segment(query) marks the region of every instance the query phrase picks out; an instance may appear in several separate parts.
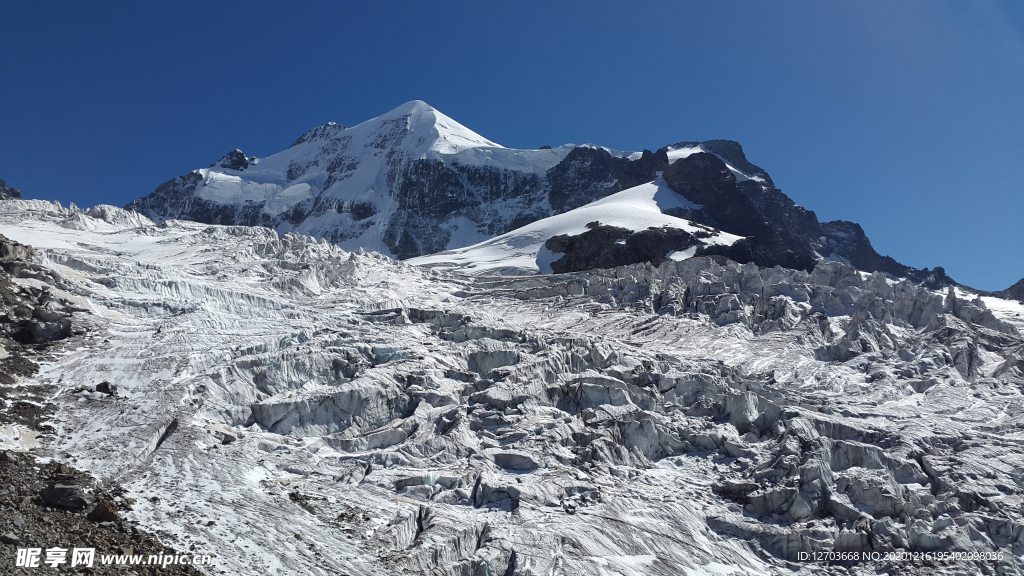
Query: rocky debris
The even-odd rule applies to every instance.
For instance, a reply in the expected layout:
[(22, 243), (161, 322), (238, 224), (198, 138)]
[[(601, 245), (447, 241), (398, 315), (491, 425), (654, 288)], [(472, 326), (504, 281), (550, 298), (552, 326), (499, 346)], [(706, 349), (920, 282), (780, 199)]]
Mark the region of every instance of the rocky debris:
[[(105, 565), (100, 562), (101, 555), (159, 555), (175, 553), (133, 522), (119, 518), (113, 496), (123, 490), (113, 484), (97, 490), (96, 494), (104, 499), (88, 514), (80, 507), (55, 506), (35, 495), (47, 493), (46, 485), (54, 477), (63, 475), (61, 465), (49, 464), (38, 466), (32, 456), (23, 454), (13, 458), (0, 458), (0, 534), (0, 553), (12, 567), (18, 548), (85, 548), (95, 548), (94, 566), (84, 573), (99, 575), (125, 574), (124, 566)], [(150, 576), (169, 574), (174, 575), (200, 575), (200, 571), (191, 566), (171, 565), (166, 567), (142, 566), (134, 568), (136, 574)], [(81, 473), (76, 473), (84, 484), (92, 484), (94, 480)]]
[[(112, 565), (99, 565), (99, 554), (122, 554), (123, 547), (145, 555), (174, 553), (132, 522), (119, 518), (114, 500), (119, 500), (124, 509), (129, 509), (128, 500), (118, 497), (124, 490), (116, 485), (97, 487), (94, 478), (63, 463), (55, 462), (37, 466), (34, 454), (0, 449), (0, 541), (0, 555), (12, 562), (18, 548), (96, 548), (97, 558), (89, 574), (121, 574), (125, 571)], [(44, 293), (16, 285), (11, 277), (28, 277), (59, 285), (60, 278), (33, 262), (34, 249), (0, 236), (0, 324), (7, 322), (0, 336), (0, 349), (7, 355), (0, 355), (0, 429), (7, 425), (24, 427), (48, 443), (56, 432), (50, 423), (57, 412), (51, 401), (56, 387), (21, 379), (38, 374), (38, 363), (54, 360), (48, 352), (53, 338), (60, 340), (74, 336), (71, 331), (30, 328), (32, 337), (25, 337), (23, 322), (11, 327), (10, 319), (24, 315), (17, 310), (55, 301)], [(190, 566), (177, 565), (160, 569), (159, 574), (201, 574)], [(156, 575), (157, 567), (141, 567), (138, 575)], [(61, 309), (61, 318), (70, 326), (71, 309)], [(102, 500), (86, 515), (86, 509), (98, 498)], [(29, 346), (19, 341), (33, 342)]]
[(95, 390), (96, 392), (112, 396), (116, 395), (117, 391), (117, 387), (108, 381), (103, 381), (96, 385)]
[[(52, 274), (33, 262), (34, 251), (31, 246), (24, 245), (0, 235), (0, 334), (21, 344), (40, 344), (69, 337), (72, 333), (71, 310), (66, 301), (54, 296), (55, 280)], [(44, 281), (48, 285), (43, 288), (16, 283), (15, 278), (27, 278)]]
[(95, 507), (91, 510), (87, 516), (88, 519), (95, 522), (117, 522), (120, 518), (116, 504), (113, 502), (108, 500), (104, 501), (98, 502)]

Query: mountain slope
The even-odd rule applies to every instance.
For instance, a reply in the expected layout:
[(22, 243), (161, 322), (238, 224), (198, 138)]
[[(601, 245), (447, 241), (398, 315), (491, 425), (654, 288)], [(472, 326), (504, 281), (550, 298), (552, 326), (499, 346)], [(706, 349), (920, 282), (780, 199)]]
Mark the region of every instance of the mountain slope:
[[(682, 142), (653, 151), (625, 152), (589, 145), (523, 150), (505, 148), (470, 130), (421, 101), (413, 101), (351, 128), (329, 123), (306, 132), (290, 148), (261, 160), (235, 149), (213, 165), (167, 181), (150, 194), (125, 206), (158, 222), (180, 219), (216, 224), (267, 226), (281, 232), (299, 232), (326, 239), (348, 250), (363, 248), (403, 259), (471, 246), (547, 217), (564, 213), (621, 191), (654, 181), (662, 173), (669, 187), (702, 209), (679, 208), (669, 214), (748, 238), (743, 242), (720, 247), (718, 253), (742, 262), (810, 269), (822, 257), (840, 260), (867, 271), (876, 270), (921, 281), (952, 282), (940, 272), (919, 271), (877, 254), (858, 224), (843, 221), (819, 223), (814, 213), (794, 203), (776, 187), (767, 172), (747, 160), (739, 143), (726, 140)], [(622, 263), (614, 258), (604, 266)]]

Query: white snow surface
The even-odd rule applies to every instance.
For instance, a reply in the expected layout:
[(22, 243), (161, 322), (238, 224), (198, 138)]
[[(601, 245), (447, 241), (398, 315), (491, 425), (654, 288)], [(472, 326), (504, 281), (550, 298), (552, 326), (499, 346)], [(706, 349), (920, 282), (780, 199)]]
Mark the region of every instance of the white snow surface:
[[(701, 208), (669, 188), (662, 178), (653, 182), (627, 189), (570, 211), (539, 220), (507, 233), (467, 247), (409, 259), (410, 264), (453, 270), (471, 274), (521, 274), (552, 273), (550, 263), (561, 256), (551, 254), (544, 246), (546, 241), (556, 235), (576, 235), (586, 231), (588, 223), (595, 222), (636, 231), (665, 226), (684, 230), (688, 232), (710, 231), (715, 235), (703, 240), (708, 244), (730, 245), (741, 237), (693, 223), (688, 220), (664, 214), (664, 210), (675, 208), (697, 210)], [(682, 254), (674, 254), (678, 260)]]

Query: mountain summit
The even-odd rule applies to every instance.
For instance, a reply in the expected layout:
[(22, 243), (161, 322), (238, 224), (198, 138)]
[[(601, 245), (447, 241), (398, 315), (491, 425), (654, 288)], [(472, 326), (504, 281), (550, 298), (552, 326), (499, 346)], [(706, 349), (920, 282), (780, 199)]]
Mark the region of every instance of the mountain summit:
[[(307, 131), (285, 150), (266, 158), (249, 157), (237, 148), (210, 166), (175, 178), (125, 206), (158, 222), (178, 218), (212, 224), (255, 225), (320, 237), (349, 250), (367, 249), (402, 259), (461, 249), (489, 240), (545, 218), (566, 213), (612, 195), (663, 178), (663, 185), (683, 198), (663, 210), (677, 232), (698, 225), (743, 238), (738, 242), (687, 243), (699, 254), (718, 254), (742, 262), (810, 269), (822, 258), (839, 260), (865, 270), (940, 282), (949, 281), (942, 272), (919, 271), (877, 254), (858, 224), (842, 221), (819, 223), (814, 213), (799, 206), (777, 188), (766, 171), (748, 161), (739, 142), (724, 140), (676, 143), (654, 151), (624, 152), (597, 146), (568, 144), (554, 148), (508, 149), (480, 135), (422, 101), (415, 100), (350, 128), (331, 122)], [(623, 255), (622, 250), (588, 246), (598, 236), (609, 242), (629, 242), (620, 233), (596, 233), (558, 246), (575, 246), (592, 256), (576, 256), (576, 266), (608, 266), (650, 256), (659, 246)], [(645, 200), (634, 206), (622, 204), (625, 220), (635, 223), (651, 207)], [(544, 224), (542, 228), (560, 236), (570, 231)], [(618, 254), (611, 262), (602, 262), (600, 254)], [(642, 225), (634, 224), (627, 233), (643, 233)], [(571, 235), (585, 233), (577, 225)], [(627, 197), (643, 198), (643, 191)], [(576, 222), (581, 216), (558, 222)]]

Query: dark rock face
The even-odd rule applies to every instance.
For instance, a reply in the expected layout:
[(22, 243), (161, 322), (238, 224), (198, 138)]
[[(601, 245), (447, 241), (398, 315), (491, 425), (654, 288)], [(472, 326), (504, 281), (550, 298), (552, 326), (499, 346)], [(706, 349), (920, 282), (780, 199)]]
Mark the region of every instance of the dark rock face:
[(345, 126), (332, 122), (328, 123), (309, 130), (297, 139), (290, 147), (290, 148), (309, 141), (323, 139), (330, 139), (346, 128)]
[(700, 214), (693, 215), (697, 220), (723, 230), (746, 238), (729, 247), (717, 246), (702, 248), (697, 253), (723, 255), (741, 262), (754, 262), (762, 266), (782, 265), (790, 268), (812, 270), (815, 262), (810, 241), (804, 241), (790, 230), (773, 227), (751, 199), (741, 189), (732, 173), (721, 159), (710, 153), (695, 153), (674, 163), (663, 173), (663, 177), (671, 188), (692, 202), (701, 205), (702, 219)]
[(880, 271), (896, 276), (905, 276), (920, 282), (932, 278), (937, 287), (943, 283), (955, 283), (945, 275), (944, 270), (938, 266), (933, 273), (927, 269), (919, 270), (906, 266), (887, 256), (881, 256), (874, 249), (860, 225), (852, 222), (839, 220), (820, 224), (825, 243), (818, 249), (825, 255), (834, 254), (846, 258), (851, 264), (859, 269), (869, 271)]
[(728, 232), (744, 236), (768, 236), (771, 231), (770, 226), (748, 197), (742, 193), (737, 185), (735, 176), (728, 170), (725, 163), (713, 154), (705, 153), (696, 153), (675, 162), (664, 171), (663, 176), (665, 180), (672, 189), (694, 203), (701, 205), (707, 224), (715, 226)]
[(549, 203), (555, 213), (565, 212), (628, 188), (652, 181), (656, 178), (656, 172), (665, 170), (669, 164), (666, 149), (655, 153), (645, 150), (639, 159), (632, 161), (626, 158), (614, 157), (607, 150), (587, 147), (579, 147), (572, 150), (562, 161), (547, 172), (547, 179), (550, 186)]
[(22, 199), (22, 194), (19, 190), (9, 187), (4, 180), (0, 179), (0, 199)]
[[(716, 140), (699, 143), (703, 147), (715, 153), (698, 153), (674, 162), (662, 175), (671, 188), (702, 208), (698, 210), (671, 214), (708, 224), (728, 232), (747, 237), (730, 247), (717, 246), (700, 248), (697, 254), (725, 256), (739, 262), (753, 262), (763, 266), (781, 266), (809, 271), (815, 266), (816, 256), (844, 259), (857, 268), (866, 271), (879, 271), (896, 276), (906, 277), (937, 287), (954, 283), (941, 268), (920, 270), (901, 264), (890, 257), (877, 254), (860, 225), (845, 221), (819, 222), (814, 212), (799, 206), (774, 185), (763, 170), (747, 161), (740, 145), (731, 141)], [(724, 162), (759, 179), (738, 182)], [(680, 143), (675, 146), (694, 146), (698, 143)]]
[(699, 143), (703, 148), (717, 155), (736, 168), (748, 174), (759, 176), (766, 180), (770, 185), (774, 186), (767, 172), (747, 160), (741, 146), (738, 142), (729, 140), (710, 140)]
[(249, 160), (240, 149), (235, 149), (225, 155), (217, 164), (222, 167), (239, 171), (244, 170), (249, 167)]
[[(1024, 279), (1022, 279), (1005, 290), (997, 291), (988, 291), (973, 289), (971, 290), (982, 296), (990, 296), (1015, 300), (1024, 303)], [(943, 269), (937, 267), (936, 270), (938, 271)]]
[(352, 218), (357, 221), (364, 220), (376, 214), (377, 213), (375, 207), (371, 204), (359, 201), (342, 204), (338, 204), (337, 211), (340, 213), (347, 213), (351, 214)]
[(695, 236), (681, 229), (669, 228), (651, 228), (638, 232), (618, 227), (603, 225), (598, 222), (592, 222), (587, 225), (588, 231), (575, 236), (561, 235), (550, 238), (544, 245), (551, 251), (563, 254), (562, 258), (550, 264), (555, 273), (575, 272), (599, 268), (609, 268), (624, 265), (648, 262), (654, 265), (659, 265), (668, 259), (667, 253), (683, 250), (700, 243)]

